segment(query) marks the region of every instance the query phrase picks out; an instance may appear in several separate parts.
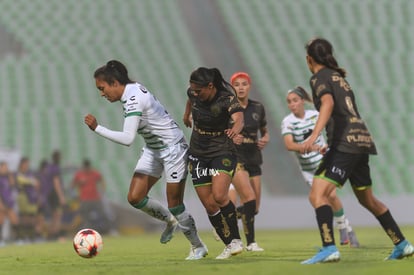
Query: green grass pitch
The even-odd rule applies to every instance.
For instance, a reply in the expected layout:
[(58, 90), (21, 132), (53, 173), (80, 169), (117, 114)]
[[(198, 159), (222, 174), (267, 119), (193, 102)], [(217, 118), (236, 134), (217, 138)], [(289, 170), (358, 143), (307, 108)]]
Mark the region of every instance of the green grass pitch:
[[(320, 240), (316, 229), (308, 230), (281, 230), (265, 231), (261, 230), (256, 233), (256, 240), (264, 248), (265, 252), (246, 252), (226, 260), (215, 260), (215, 256), (222, 252), (223, 246), (220, 242), (215, 241), (212, 232), (201, 232), (200, 235), (209, 248), (209, 255), (204, 259), (197, 261), (185, 261), (190, 246), (180, 231), (175, 236), (169, 244), (159, 244), (159, 233), (112, 237), (103, 235), (104, 248), (98, 256), (92, 259), (85, 259), (78, 256), (73, 249), (71, 240), (56, 242), (22, 245), (9, 245), (0, 248), (0, 274), (116, 274), (161, 274), (166, 275), (175, 274), (179, 275), (194, 274), (198, 275), (205, 274), (252, 274), (256, 275), (265, 274), (332, 274), (336, 275), (347, 274), (370, 274), (381, 275), (411, 274), (414, 269), (414, 258), (395, 261), (382, 261), (392, 251), (392, 244), (380, 227), (369, 228), (355, 228), (358, 237), (362, 247), (357, 249), (346, 246), (338, 246), (341, 253), (341, 261), (337, 263), (320, 264), (308, 266), (301, 265), (300, 262), (312, 256), (320, 244)], [(407, 238), (412, 242), (414, 241), (414, 227), (405, 225), (402, 229)]]

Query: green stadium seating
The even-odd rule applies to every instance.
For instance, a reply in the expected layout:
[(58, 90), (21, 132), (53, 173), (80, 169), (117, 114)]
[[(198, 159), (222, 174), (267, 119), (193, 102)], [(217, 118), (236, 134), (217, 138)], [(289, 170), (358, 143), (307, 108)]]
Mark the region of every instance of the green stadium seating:
[(94, 84), (93, 71), (111, 59), (118, 59), (125, 63), (129, 69), (131, 78), (143, 83), (164, 103), (173, 114), (178, 114), (177, 120), (181, 118), (186, 98), (185, 92), (189, 74), (200, 62), (199, 55), (193, 46), (190, 34), (182, 31), (185, 27), (178, 6), (172, 1), (52, 1), (43, 0), (35, 1), (14, 1), (4, 0), (0, 12), (0, 24), (16, 37), (23, 45), (25, 51), (22, 57), (8, 56), (0, 62), (0, 72), (2, 117), (7, 129), (0, 139), (0, 144), (11, 147), (17, 147), (35, 163), (44, 158), (48, 158), (53, 149), (62, 149), (64, 164), (79, 165), (84, 157), (90, 158), (99, 169), (104, 171), (111, 196), (115, 199), (124, 201), (132, 171), (135, 166), (142, 140), (129, 148), (125, 148), (96, 136), (83, 123), (83, 116), (89, 112), (95, 114), (100, 122), (109, 128), (122, 129), (122, 110), (119, 104), (110, 105), (100, 98)]
[[(33, 1), (3, 0), (0, 12), (0, 25), (22, 43), (25, 52), (20, 55), (7, 54), (0, 61), (0, 121), (2, 129), (0, 145), (20, 148), (23, 154), (30, 156), (33, 164), (49, 156), (53, 149), (62, 149), (64, 163), (79, 165), (84, 157), (88, 157), (107, 177), (109, 192), (113, 199), (123, 200), (143, 140), (127, 148), (97, 137), (83, 123), (83, 116), (89, 112), (95, 115), (102, 124), (112, 129), (120, 129), (122, 125), (122, 111), (119, 104), (108, 104), (100, 98), (93, 79), (93, 71), (110, 59), (119, 59), (127, 65), (131, 77), (147, 86), (168, 108), (180, 125), (186, 96), (189, 73), (205, 62), (194, 41), (203, 35), (190, 33), (179, 1), (121, 0), (81, 1), (76, 0), (58, 1), (39, 0)], [(380, 154), (372, 158), (373, 178), (380, 192), (395, 195), (414, 192), (412, 184), (414, 145), (410, 140), (414, 133), (412, 125), (414, 95), (410, 90), (413, 83), (413, 37), (411, 28), (414, 1), (358, 0), (343, 1), (271, 0), (254, 1), (246, 0), (231, 1), (218, 0), (211, 4), (218, 8), (227, 32), (235, 43), (227, 46), (240, 53), (251, 74), (261, 98), (265, 100), (268, 119), (276, 125), (269, 125), (278, 132), (279, 123), (288, 112), (285, 101), (286, 91), (296, 85), (308, 86), (309, 72), (306, 67), (304, 43), (315, 35), (325, 36), (332, 41), (338, 54), (338, 62), (349, 71), (349, 80), (355, 91), (361, 113), (373, 134)]]
[(326, 1), (322, 0), (310, 1), (230, 1), (217, 1), (226, 21), (229, 32), (233, 34), (243, 56), (260, 92), (270, 110), (270, 116), (279, 123), (288, 111), (284, 99), (287, 90), (296, 85), (308, 86), (309, 73), (304, 62), (305, 53), (304, 46), (307, 40), (314, 36), (323, 36), (332, 41), (336, 50), (339, 64), (346, 68), (349, 73), (348, 79), (355, 91), (361, 113), (373, 134), (380, 154), (372, 159), (372, 176), (377, 188), (380, 192), (394, 195), (412, 193), (413, 188), (410, 179), (413, 174), (412, 169), (407, 169), (413, 162), (413, 144), (408, 141), (413, 136), (412, 117), (413, 111), (412, 105), (414, 95), (410, 91), (413, 68), (411, 49), (413, 37), (408, 26), (412, 19), (409, 11), (413, 11), (413, 1)]

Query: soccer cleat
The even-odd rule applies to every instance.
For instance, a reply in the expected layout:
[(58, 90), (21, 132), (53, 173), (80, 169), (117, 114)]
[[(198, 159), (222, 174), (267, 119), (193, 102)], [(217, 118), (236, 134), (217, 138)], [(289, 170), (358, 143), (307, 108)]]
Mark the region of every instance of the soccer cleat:
[(336, 262), (340, 260), (340, 254), (335, 245), (332, 245), (321, 248), (320, 250), (315, 256), (309, 259), (302, 262), (300, 263), (303, 264), (312, 264), (321, 263), (332, 262)]
[(340, 243), (341, 245), (345, 245), (349, 244), (350, 240), (349, 239), (348, 233), (346, 228), (342, 228), (344, 229), (339, 229), (340, 237)]
[(259, 246), (256, 242), (252, 242), (254, 243), (250, 243), (246, 248), (246, 251), (255, 252), (260, 252), (264, 251), (264, 249), (260, 247)]
[(196, 247), (191, 247), (191, 249), (189, 255), (186, 259), (187, 260), (197, 260), (201, 259), (207, 255), (208, 255), (208, 251), (207, 247), (203, 244), (200, 245), (202, 246)]
[(227, 259), (234, 255), (240, 254), (243, 250), (243, 245), (241, 240), (239, 239), (233, 239), (230, 244), (227, 245), (224, 249), (222, 253), (215, 258), (218, 259)]
[(231, 254), (234, 255), (240, 254), (243, 250), (243, 244), (241, 240), (239, 239), (233, 239), (230, 244)]
[(179, 223), (178, 223), (177, 219), (173, 216), (172, 215), (170, 221), (168, 221), (167, 225), (161, 236), (160, 241), (160, 242), (164, 244), (168, 242), (172, 239), (174, 231), (175, 231)]
[(216, 259), (227, 259), (231, 257), (232, 256), (230, 246), (230, 244), (228, 245), (224, 248), (223, 252), (216, 257)]
[(403, 259), (403, 258), (412, 256), (414, 253), (414, 246), (410, 244), (406, 239), (399, 244), (397, 246), (396, 244), (392, 252), (385, 260), (390, 260)]
[(350, 247), (355, 248), (359, 248), (360, 246), (359, 242), (354, 231), (349, 231), (351, 232), (348, 232), (349, 241), (350, 245)]

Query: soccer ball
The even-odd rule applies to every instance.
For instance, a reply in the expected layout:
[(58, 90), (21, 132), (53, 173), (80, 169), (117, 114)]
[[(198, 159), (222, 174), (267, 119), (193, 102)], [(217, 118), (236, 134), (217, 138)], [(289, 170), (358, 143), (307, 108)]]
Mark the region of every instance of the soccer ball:
[(76, 233), (76, 234), (73, 241), (73, 245), (76, 252), (79, 256), (86, 258), (91, 258), (95, 256), (101, 251), (103, 247), (103, 243), (101, 235), (96, 231), (92, 229), (83, 229)]

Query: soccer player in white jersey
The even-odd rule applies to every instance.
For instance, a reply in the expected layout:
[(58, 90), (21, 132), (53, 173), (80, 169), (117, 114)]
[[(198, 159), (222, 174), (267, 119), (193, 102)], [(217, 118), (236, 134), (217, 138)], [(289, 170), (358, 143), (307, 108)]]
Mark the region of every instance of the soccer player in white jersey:
[[(134, 141), (137, 132), (144, 138), (145, 144), (135, 169), (130, 185), (128, 196), (129, 203), (134, 207), (167, 224), (166, 228), (161, 236), (160, 243), (166, 243), (170, 241), (178, 225), (191, 244), (191, 250), (187, 260), (199, 260), (208, 254), (207, 248), (198, 235), (194, 219), (184, 206), (183, 199), (187, 170), (188, 145), (182, 131), (160, 102), (141, 84), (130, 80), (126, 67), (120, 61), (112, 60), (105, 65), (97, 69), (94, 74), (96, 85), (102, 97), (106, 98), (109, 102), (121, 101), (124, 112), (124, 122), (122, 131), (114, 131), (99, 125), (95, 117), (90, 114), (86, 115), (84, 120), (88, 127), (96, 133), (112, 141), (128, 146)], [(167, 185), (166, 190), (168, 205), (168, 209), (156, 200), (148, 196), (149, 191), (160, 178), (165, 171)]]
[[(284, 139), (285, 147), (290, 151), (294, 151), (299, 161), (304, 179), (310, 185), (312, 185), (313, 176), (321, 161), (323, 156), (323, 152), (328, 149), (323, 135), (320, 134), (314, 145), (322, 150), (317, 150), (303, 154), (300, 153), (300, 144), (304, 142), (311, 133), (318, 118), (319, 113), (315, 110), (305, 109), (305, 103), (312, 101), (308, 93), (302, 87), (298, 86), (288, 91), (287, 98), (287, 103), (291, 113), (284, 118), (281, 124), (281, 131)], [(330, 196), (330, 203), (334, 213), (334, 220), (339, 231), (340, 235), (340, 243), (344, 245), (349, 243), (351, 247), (359, 247), (359, 243), (353, 230), (344, 214), (343, 206), (334, 189)]]

